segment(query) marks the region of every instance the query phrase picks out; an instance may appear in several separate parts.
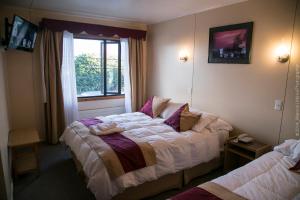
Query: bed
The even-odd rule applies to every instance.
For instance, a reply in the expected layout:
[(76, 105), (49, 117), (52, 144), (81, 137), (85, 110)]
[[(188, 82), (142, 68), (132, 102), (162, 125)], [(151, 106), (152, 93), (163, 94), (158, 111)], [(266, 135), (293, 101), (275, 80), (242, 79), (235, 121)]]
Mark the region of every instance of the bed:
[(168, 189), (177, 188), (181, 187), (183, 183), (186, 183), (195, 177), (206, 173), (220, 166), (222, 162), (220, 159), (221, 151), (224, 144), (219, 144), (225, 141), (228, 136), (228, 131), (225, 133), (215, 131), (205, 128), (200, 132), (191, 130), (183, 132), (176, 132), (169, 126), (163, 123), (164, 118), (152, 118), (140, 112), (108, 116), (106, 117), (99, 117), (100, 120), (105, 121), (115, 122), (125, 130), (120, 134), (130, 137), (132, 136), (141, 138), (150, 144), (155, 150), (157, 162), (155, 165), (147, 167), (127, 173), (113, 180), (110, 177), (101, 159), (93, 147), (99, 145), (97, 137), (90, 133), (89, 129), (79, 122), (75, 122), (67, 128), (61, 138), (61, 141), (65, 143), (71, 150), (78, 166), (83, 172), (86, 178), (87, 186), (94, 194), (97, 199), (138, 199), (157, 194)]
[(225, 175), (203, 184), (177, 195), (170, 199), (177, 200), (183, 200), (187, 199), (191, 200), (196, 199), (235, 199), (272, 200), (300, 199), (300, 174), (289, 169), (295, 165), (295, 164), (290, 155), (281, 149), (290, 149), (286, 142), (280, 146), (274, 148), (275, 150), (266, 154), (242, 167), (235, 170)]

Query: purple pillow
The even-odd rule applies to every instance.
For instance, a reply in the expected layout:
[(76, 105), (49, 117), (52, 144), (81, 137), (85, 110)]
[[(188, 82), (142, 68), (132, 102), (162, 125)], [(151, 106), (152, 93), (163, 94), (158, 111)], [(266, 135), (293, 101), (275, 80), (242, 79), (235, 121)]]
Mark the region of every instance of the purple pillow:
[(188, 105), (189, 104), (185, 104), (182, 106), (174, 113), (167, 119), (163, 122), (166, 124), (172, 127), (175, 131), (180, 132), (180, 123), (181, 113), (185, 110)]
[(165, 108), (170, 99), (167, 99), (161, 98), (157, 96), (152, 96), (154, 97), (149, 98), (142, 108), (141, 107), (140, 112), (142, 112), (147, 115), (153, 118), (158, 117), (159, 115)]
[(142, 108), (140, 109), (140, 113), (141, 112), (153, 118), (153, 113), (152, 106), (153, 98), (155, 97), (150, 97), (152, 98), (149, 98)]

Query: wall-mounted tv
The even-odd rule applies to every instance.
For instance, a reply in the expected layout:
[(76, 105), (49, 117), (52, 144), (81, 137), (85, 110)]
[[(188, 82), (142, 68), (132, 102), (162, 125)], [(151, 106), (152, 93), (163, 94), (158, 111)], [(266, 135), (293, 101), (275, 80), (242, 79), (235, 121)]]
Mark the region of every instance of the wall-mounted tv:
[(12, 23), (10, 36), (8, 46), (9, 49), (16, 49), (33, 52), (38, 30), (38, 26), (35, 25), (30, 22), (19, 16), (14, 16), (13, 23)]

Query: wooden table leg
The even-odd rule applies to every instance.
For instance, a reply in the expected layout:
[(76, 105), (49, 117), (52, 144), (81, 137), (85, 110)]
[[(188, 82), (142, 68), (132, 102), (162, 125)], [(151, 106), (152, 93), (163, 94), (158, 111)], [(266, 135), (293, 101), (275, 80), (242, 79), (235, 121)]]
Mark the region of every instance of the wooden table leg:
[(39, 157), (39, 155), (38, 144), (35, 144), (34, 147), (34, 151), (36, 159), (36, 163), (38, 174), (40, 172)]

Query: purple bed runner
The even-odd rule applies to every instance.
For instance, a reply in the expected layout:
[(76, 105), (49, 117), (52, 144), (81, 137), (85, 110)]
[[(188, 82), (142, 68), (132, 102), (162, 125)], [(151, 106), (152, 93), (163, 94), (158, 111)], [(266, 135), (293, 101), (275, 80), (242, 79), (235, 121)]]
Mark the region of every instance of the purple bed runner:
[[(99, 147), (98, 154), (101, 156), (104, 163), (107, 168), (109, 174), (113, 178), (120, 176), (126, 173), (146, 167), (156, 164), (156, 155), (154, 150), (152, 146), (146, 142), (136, 141), (116, 132), (106, 135), (98, 135), (99, 138), (104, 144)], [(95, 118), (88, 118), (78, 121), (88, 128), (93, 125), (95, 125), (104, 122), (99, 119)], [(114, 154), (111, 154), (111, 150), (113, 150)]]
[(122, 166), (125, 173), (139, 169), (146, 167), (146, 163), (144, 157), (144, 156), (138, 144), (137, 144), (133, 141), (119, 133), (116, 133), (112, 134), (100, 136), (99, 137), (113, 149), (120, 161)]
[(221, 200), (220, 198), (209, 192), (203, 189), (198, 187), (193, 187), (195, 188), (192, 188), (171, 198), (171, 200)]
[(85, 119), (79, 120), (79, 122), (80, 122), (86, 126), (87, 127), (91, 127), (89, 126), (95, 125), (99, 123), (100, 123), (104, 122), (99, 119), (95, 118), (87, 118)]

